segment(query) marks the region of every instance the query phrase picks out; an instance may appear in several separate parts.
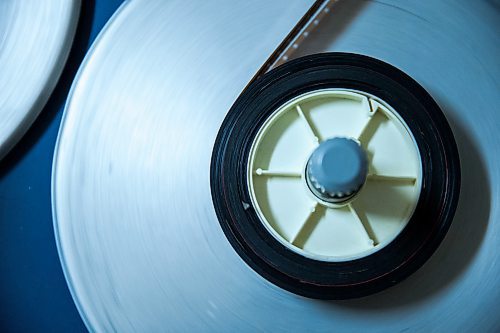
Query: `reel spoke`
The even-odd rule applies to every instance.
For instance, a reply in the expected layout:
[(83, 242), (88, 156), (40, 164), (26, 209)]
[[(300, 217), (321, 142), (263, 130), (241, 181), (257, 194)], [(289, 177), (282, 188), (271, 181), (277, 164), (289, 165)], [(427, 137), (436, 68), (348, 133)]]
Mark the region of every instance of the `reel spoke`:
[(301, 174), (300, 172), (286, 171), (279, 171), (267, 170), (260, 168), (259, 168), (254, 171), (254, 175), (260, 176), (277, 177), (286, 177), (297, 178), (301, 178)]
[(316, 144), (319, 144), (322, 140), (319, 134), (312, 123), (311, 122), (306, 116), (303, 111), (301, 107), (297, 103), (296, 108), (296, 109), (300, 117), (301, 118), (311, 134), (313, 139)]
[(357, 221), (362, 225), (368, 239), (370, 243), (374, 246), (378, 245), (379, 243), (378, 239), (375, 234), (371, 225), (366, 216), (367, 215), (363, 213), (365, 212), (357, 211), (352, 204), (348, 204), (348, 207), (350, 211)]
[(358, 140), (359, 140), (361, 144), (365, 149), (377, 130), (383, 122), (387, 119), (382, 112), (377, 112), (378, 108), (372, 106), (372, 103), (369, 103), (370, 107), (369, 118), (365, 125), (358, 136)]
[(416, 177), (408, 176), (394, 176), (384, 175), (374, 174), (370, 174), (367, 176), (367, 180), (372, 181), (376, 181), (391, 182), (395, 183), (402, 184), (414, 185), (416, 181)]
[(297, 247), (302, 249), (316, 227), (325, 213), (325, 207), (315, 203), (311, 209), (303, 224), (295, 236), (290, 242)]

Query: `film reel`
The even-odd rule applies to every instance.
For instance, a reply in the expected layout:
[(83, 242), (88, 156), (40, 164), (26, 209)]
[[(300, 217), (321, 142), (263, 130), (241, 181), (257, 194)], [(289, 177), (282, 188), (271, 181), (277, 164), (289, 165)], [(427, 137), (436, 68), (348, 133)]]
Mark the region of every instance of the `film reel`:
[[(393, 285), (420, 267), (442, 240), (452, 220), (460, 191), (460, 169), (457, 148), (446, 119), (435, 102), (416, 82), (395, 68), (374, 59), (353, 54), (331, 53), (299, 58), (277, 68), (250, 85), (235, 103), (221, 127), (212, 158), (212, 195), (221, 226), (234, 248), (249, 265), (270, 281), (301, 295), (318, 298), (349, 298), (363, 296)], [(315, 191), (310, 183), (311, 175), (308, 171), (314, 158), (319, 160), (317, 182), (322, 191)], [(365, 167), (335, 184), (327, 183), (349, 171), (356, 171), (361, 158), (368, 159), (369, 169)], [(299, 123), (305, 120), (318, 145), (296, 140), (308, 137)], [(348, 194), (345, 198), (328, 196), (329, 188), (338, 188)], [(349, 193), (341, 185), (359, 181)], [(349, 106), (351, 100), (361, 104), (360, 111)], [(310, 154), (308, 167), (300, 171)], [(264, 127), (270, 133), (261, 139)], [(283, 113), (291, 108), (300, 112)], [(308, 207), (314, 207), (310, 214), (306, 214)], [(358, 150), (345, 152), (351, 146)], [(314, 194), (309, 199), (303, 192)], [(283, 144), (287, 138), (292, 144)]]
[[(473, 81), (476, 72), (498, 71), (494, 28), (497, 16), (489, 3), (474, 4), (443, 2), (431, 5), (422, 3), (371, 2), (356, 9), (359, 15), (333, 42), (324, 27), (331, 27), (330, 23), (317, 27), (317, 36), (301, 43), (294, 57), (325, 51), (341, 51), (366, 54), (401, 68), (428, 90), (444, 111), (455, 133), (464, 169), (463, 188), (455, 220), (443, 245), (423, 268), (402, 283), (379, 294), (358, 300), (326, 302), (301, 297), (283, 290), (259, 276), (238, 257), (222, 233), (212, 202), (209, 173), (213, 144), (227, 111), (256, 72), (312, 3), (275, 2), (267, 7), (227, 1), (216, 8), (205, 4), (166, 3), (159, 1), (128, 2), (115, 16), (88, 57), (77, 79), (65, 113), (55, 158), (53, 184), (53, 201), (56, 236), (67, 280), (83, 318), (91, 330), (147, 331), (170, 330), (234, 331), (277, 330), (297, 331), (312, 330), (402, 331), (408, 329), (453, 331), (470, 330), (496, 331), (498, 320), (484, 316), (484, 307), (495, 307), (499, 294), (494, 288), (497, 272), (489, 253), (494, 252), (498, 228), (491, 223), (483, 240), (484, 225), (499, 216), (496, 206), (497, 189), (487, 187), (481, 158), (493, 184), (497, 179), (495, 153), (495, 98), (498, 94), (496, 76), (487, 76), (472, 89), (462, 83)], [(481, 61), (475, 56), (447, 57), (465, 50), (481, 53)], [(460, 121), (470, 124), (470, 130), (481, 135), (477, 137), (460, 130)], [(456, 251), (466, 240), (475, 242), (469, 252)], [(442, 22), (441, 12), (448, 12), (451, 22)], [(482, 112), (479, 118), (469, 112), (473, 107)], [(484, 185), (481, 192), (473, 191), (478, 184)], [(476, 220), (474, 227), (466, 221), (472, 217)], [(484, 48), (477, 45), (491, 45), (490, 53)], [(459, 68), (475, 69), (458, 73)]]
[(80, 8), (80, 0), (55, 0), (40, 2), (9, 1), (0, 2), (0, 41), (2, 46), (0, 52), (0, 159), (8, 152), (27, 130), (43, 108), (56, 84), (68, 56), (76, 30)]

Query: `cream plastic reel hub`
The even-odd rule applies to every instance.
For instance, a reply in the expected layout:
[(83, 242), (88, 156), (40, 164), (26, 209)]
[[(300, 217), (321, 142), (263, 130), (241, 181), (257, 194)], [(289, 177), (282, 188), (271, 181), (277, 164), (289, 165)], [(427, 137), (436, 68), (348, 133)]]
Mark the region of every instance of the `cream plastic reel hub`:
[(408, 223), (416, 207), (421, 190), (422, 168), (419, 150), (412, 134), (405, 122), (388, 104), (372, 95), (358, 91), (343, 89), (327, 89), (306, 93), (289, 101), (273, 112), (260, 129), (251, 147), (248, 164), (247, 176), (250, 195), (258, 217), (270, 234), (289, 249), (309, 258), (324, 261), (349, 261), (367, 256), (381, 249), (395, 239)]

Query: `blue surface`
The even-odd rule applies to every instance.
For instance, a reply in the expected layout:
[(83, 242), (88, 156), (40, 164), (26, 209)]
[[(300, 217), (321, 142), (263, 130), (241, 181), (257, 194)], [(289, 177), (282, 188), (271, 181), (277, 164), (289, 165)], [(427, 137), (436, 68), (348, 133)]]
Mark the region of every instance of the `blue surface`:
[(349, 194), (360, 188), (363, 184), (366, 178), (368, 166), (366, 153), (357, 142), (351, 139), (338, 137), (324, 141), (315, 149), (310, 158), (308, 164), (308, 174), (313, 181), (316, 187), (322, 187), (328, 194), (340, 196), (343, 194)]
[(51, 195), (50, 191), (52, 159), (55, 143), (65, 101), (72, 81), (87, 49), (110, 17), (124, 0), (81, 0), (84, 4), (75, 42), (65, 69), (54, 93), (40, 116), (26, 135), (4, 160), (0, 162), (0, 332), (86, 332), (85, 327), (75, 307), (63, 275), (54, 239), (51, 210)]

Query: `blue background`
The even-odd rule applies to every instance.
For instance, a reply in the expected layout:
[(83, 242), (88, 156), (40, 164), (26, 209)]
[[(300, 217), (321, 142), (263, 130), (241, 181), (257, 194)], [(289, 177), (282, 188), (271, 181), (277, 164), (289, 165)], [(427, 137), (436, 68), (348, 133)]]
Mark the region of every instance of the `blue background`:
[(86, 330), (74, 304), (64, 278), (59, 259), (54, 238), (51, 210), (51, 173), (53, 152), (65, 101), (73, 79), (86, 52), (102, 28), (123, 0), (83, 0), (82, 8), (76, 38), (65, 69), (53, 94), (39, 117), (25, 136), (4, 160), (0, 161), (0, 332), (85, 332)]

